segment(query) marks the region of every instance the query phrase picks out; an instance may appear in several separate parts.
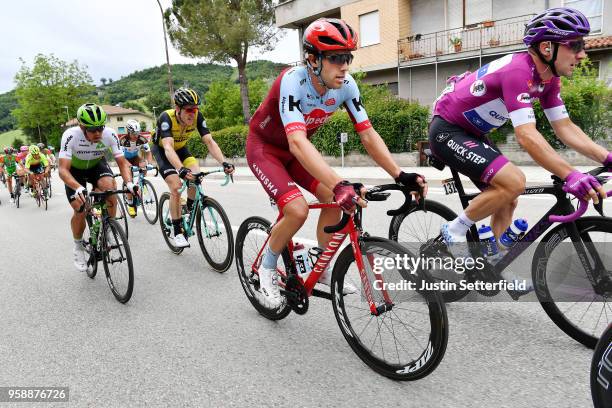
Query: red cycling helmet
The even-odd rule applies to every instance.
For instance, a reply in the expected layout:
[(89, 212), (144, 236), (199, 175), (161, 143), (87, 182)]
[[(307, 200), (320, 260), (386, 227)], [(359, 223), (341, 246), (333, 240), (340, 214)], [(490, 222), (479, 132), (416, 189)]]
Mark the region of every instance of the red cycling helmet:
[(358, 41), (357, 33), (347, 24), (342, 19), (326, 18), (322, 18), (311, 23), (306, 29), (303, 36), (303, 47), (306, 52), (317, 55), (325, 51), (329, 51), (342, 50), (351, 51), (356, 49)]

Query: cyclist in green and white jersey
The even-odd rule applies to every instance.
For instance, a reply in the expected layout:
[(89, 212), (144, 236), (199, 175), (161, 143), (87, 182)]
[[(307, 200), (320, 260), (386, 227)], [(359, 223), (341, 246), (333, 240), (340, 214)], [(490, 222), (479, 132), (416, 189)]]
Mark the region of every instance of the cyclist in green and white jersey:
[[(88, 103), (81, 106), (76, 113), (79, 126), (67, 129), (63, 134), (58, 158), (59, 164), (59, 176), (65, 182), (66, 195), (74, 211), (71, 221), (71, 227), (75, 244), (74, 253), (74, 264), (79, 271), (85, 271), (87, 267), (88, 254), (83, 244), (82, 238), (86, 225), (86, 214), (83, 210), (87, 192), (86, 183), (92, 184), (97, 191), (116, 189), (116, 184), (111, 170), (105, 158), (105, 152), (111, 151), (119, 167), (121, 175), (131, 193), (136, 194), (135, 186), (132, 181), (129, 162), (124, 158), (115, 130), (105, 126), (107, 115), (101, 107), (92, 103)], [(116, 196), (110, 196), (107, 200), (110, 216), (114, 217), (116, 213)]]

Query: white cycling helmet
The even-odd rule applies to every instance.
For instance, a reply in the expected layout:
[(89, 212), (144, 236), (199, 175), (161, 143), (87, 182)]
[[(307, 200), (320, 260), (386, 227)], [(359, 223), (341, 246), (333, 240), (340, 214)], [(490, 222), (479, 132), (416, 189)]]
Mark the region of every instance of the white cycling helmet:
[(140, 132), (141, 131), (139, 122), (133, 119), (131, 119), (127, 121), (126, 129), (127, 128), (127, 133), (134, 133), (139, 134)]

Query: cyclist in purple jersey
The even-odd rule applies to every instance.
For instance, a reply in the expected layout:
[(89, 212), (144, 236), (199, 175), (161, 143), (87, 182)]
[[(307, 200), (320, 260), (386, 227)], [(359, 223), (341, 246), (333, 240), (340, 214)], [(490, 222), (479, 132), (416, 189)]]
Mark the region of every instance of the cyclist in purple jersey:
[(590, 32), (589, 22), (581, 12), (569, 8), (552, 8), (533, 18), (526, 26), (524, 37), (527, 52), (508, 55), (484, 65), (477, 71), (450, 78), (446, 88), (434, 103), (433, 118), (430, 124), (429, 137), (432, 152), (446, 164), (471, 178), (482, 191), (456, 219), (442, 226), (441, 231), (445, 241), (456, 256), (469, 256), (466, 246), (452, 244), (466, 242), (466, 233), (475, 222), (490, 216), (493, 233), (498, 238), (510, 224), (518, 197), (525, 190), (525, 177), (521, 170), (510, 162), (487, 138), (487, 133), (503, 125), (509, 118), (512, 122), (517, 141), (539, 165), (566, 181), (564, 190), (579, 198), (598, 202), (597, 193), (605, 195), (603, 188), (591, 175), (580, 173), (556, 153), (537, 130), (532, 101), (538, 99), (557, 137), (566, 145), (584, 155), (605, 165), (612, 165), (612, 153), (592, 141), (569, 117), (560, 94), (560, 76), (570, 77), (577, 64), (586, 57), (583, 37)]

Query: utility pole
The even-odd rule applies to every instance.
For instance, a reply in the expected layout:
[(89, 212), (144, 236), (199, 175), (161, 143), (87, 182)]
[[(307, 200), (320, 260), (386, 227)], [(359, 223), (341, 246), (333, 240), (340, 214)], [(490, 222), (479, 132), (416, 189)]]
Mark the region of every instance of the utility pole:
[(164, 37), (166, 57), (167, 62), (168, 80), (170, 98), (171, 102), (170, 106), (174, 106), (173, 94), (174, 94), (172, 78), (171, 69), (169, 59), (169, 55), (167, 41), (167, 37), (164, 19), (163, 9), (161, 5), (160, 0), (157, 0), (160, 10), (162, 18), (162, 24)]

